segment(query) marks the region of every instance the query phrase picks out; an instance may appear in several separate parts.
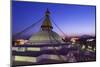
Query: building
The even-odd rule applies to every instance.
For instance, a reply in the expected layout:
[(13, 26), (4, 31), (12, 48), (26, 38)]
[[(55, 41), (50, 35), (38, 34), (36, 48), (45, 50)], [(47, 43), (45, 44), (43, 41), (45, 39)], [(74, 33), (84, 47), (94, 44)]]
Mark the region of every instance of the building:
[(47, 10), (45, 13), (45, 18), (42, 25), (41, 26), (40, 31), (38, 33), (34, 34), (29, 38), (28, 42), (23, 45), (14, 45), (12, 48), (12, 57), (13, 57), (12, 59), (13, 65), (17, 66), (18, 64), (18, 66), (21, 65), (26, 65), (33, 64), (31, 65), (38, 64), (54, 63), (65, 62), (76, 62), (76, 60), (74, 56), (73, 51), (70, 49), (72, 49), (70, 44), (68, 44), (62, 40), (62, 39), (57, 33), (52, 30), (53, 28), (52, 24), (49, 17), (50, 17), (50, 13), (48, 9)]
[(65, 43), (62, 39), (57, 33), (52, 30), (53, 28), (50, 18), (50, 13), (48, 9), (47, 10), (45, 13), (45, 18), (41, 26), (41, 28), (39, 32), (35, 34), (32, 35), (29, 40), (30, 44), (33, 45), (47, 44), (52, 44)]

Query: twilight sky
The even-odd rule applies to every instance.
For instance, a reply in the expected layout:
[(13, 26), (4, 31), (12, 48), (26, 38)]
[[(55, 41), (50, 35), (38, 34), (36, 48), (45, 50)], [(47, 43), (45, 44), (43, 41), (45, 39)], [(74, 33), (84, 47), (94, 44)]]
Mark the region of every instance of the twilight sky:
[[(32, 2), (25, 2), (17, 1), (13, 1), (12, 4), (12, 31), (14, 35), (15, 33), (20, 31), (34, 23), (41, 19), (41, 17), (43, 17), (46, 10), (48, 8), (51, 13), (50, 15), (55, 23), (59, 26), (66, 35), (77, 35), (92, 34), (92, 35), (95, 34), (95, 15), (96, 9), (95, 11), (96, 7), (94, 6), (84, 6), (80, 5), (64, 4), (54, 4), (54, 3), (52, 4), (48, 3)], [(37, 31), (38, 28), (39, 30), (39, 25), (41, 24), (37, 24), (31, 31), (30, 33), (34, 33), (32, 32)], [(62, 33), (56, 28), (54, 24), (53, 25), (54, 29), (52, 29), (58, 33), (58, 34), (62, 35)]]

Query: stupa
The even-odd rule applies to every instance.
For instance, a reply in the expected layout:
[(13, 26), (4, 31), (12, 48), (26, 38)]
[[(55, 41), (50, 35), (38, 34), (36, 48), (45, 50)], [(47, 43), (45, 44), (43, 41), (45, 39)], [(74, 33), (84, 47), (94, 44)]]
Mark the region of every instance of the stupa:
[(45, 18), (41, 26), (40, 31), (35, 34), (32, 35), (29, 39), (28, 43), (27, 43), (23, 45), (16, 45), (12, 47), (12, 55), (13, 59), (12, 57), (13, 64), (14, 66), (29, 65), (44, 64), (54, 63), (67, 62), (76, 62), (76, 59), (74, 58), (72, 53), (70, 53), (72, 54), (68, 53), (70, 49), (71, 45), (70, 45), (63, 41), (61, 37), (55, 32), (52, 30), (53, 28), (52, 24), (50, 20), (50, 13), (48, 9), (47, 9), (45, 13)]
[(33, 34), (29, 39), (29, 43), (30, 41), (31, 45), (35, 45), (48, 44), (57, 44), (58, 42), (63, 43), (64, 43), (64, 42), (60, 36), (55, 32), (52, 30), (53, 28), (52, 24), (50, 20), (50, 13), (48, 9), (47, 10), (45, 13), (45, 18), (42, 24), (39, 32), (35, 34)]

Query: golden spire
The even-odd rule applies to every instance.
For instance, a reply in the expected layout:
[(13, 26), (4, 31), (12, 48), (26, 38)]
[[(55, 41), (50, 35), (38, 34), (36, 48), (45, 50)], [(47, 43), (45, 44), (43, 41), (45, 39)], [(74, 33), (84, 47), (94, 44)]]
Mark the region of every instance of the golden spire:
[(49, 17), (50, 13), (48, 9), (47, 9), (45, 13), (45, 20), (44, 20), (42, 25), (41, 26), (42, 30), (52, 30), (52, 28), (53, 28)]

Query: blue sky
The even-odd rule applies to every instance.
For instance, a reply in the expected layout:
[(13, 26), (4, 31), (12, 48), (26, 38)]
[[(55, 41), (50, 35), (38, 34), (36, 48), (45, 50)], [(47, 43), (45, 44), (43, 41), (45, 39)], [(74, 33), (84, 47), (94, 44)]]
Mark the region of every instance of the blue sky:
[[(20, 31), (27, 27), (36, 22), (42, 17), (43, 17), (45, 12), (47, 8), (49, 9), (51, 13), (50, 15), (55, 23), (59, 26), (66, 35), (79, 35), (90, 34), (88, 35), (93, 34), (95, 34), (95, 15), (96, 9), (95, 11), (96, 7), (94, 6), (86, 6), (80, 5), (64, 4), (59, 4), (49, 3), (33, 2), (27, 2), (17, 1), (13, 1), (12, 4), (12, 31), (14, 35), (15, 33)], [(54, 29), (52, 29), (58, 33), (58, 34), (62, 35), (62, 33), (56, 28), (54, 24), (53, 25)], [(38, 25), (32, 29), (30, 33), (32, 33), (37, 30), (37, 26), (38, 26), (39, 29), (39, 26), (41, 24), (38, 24)]]

